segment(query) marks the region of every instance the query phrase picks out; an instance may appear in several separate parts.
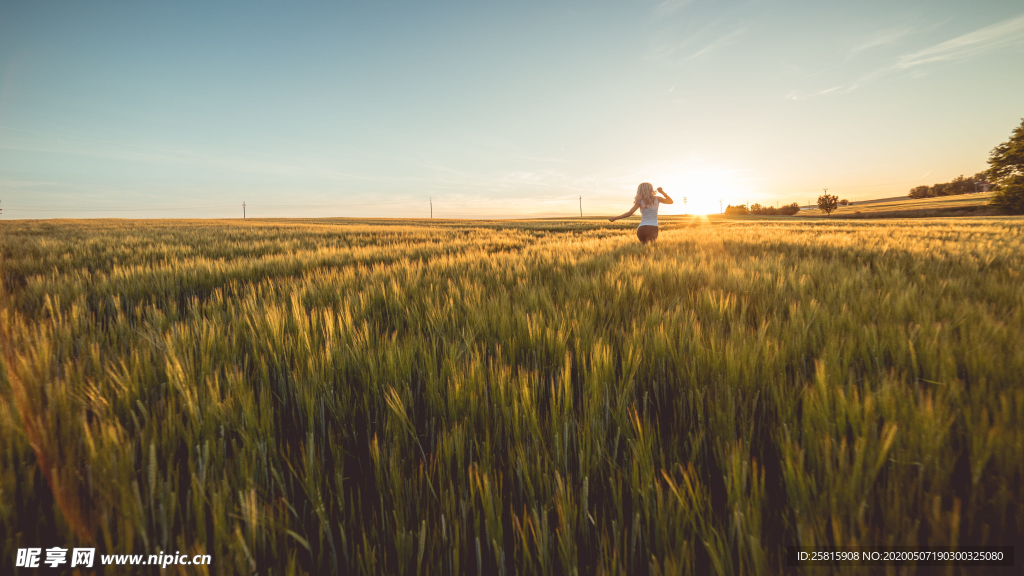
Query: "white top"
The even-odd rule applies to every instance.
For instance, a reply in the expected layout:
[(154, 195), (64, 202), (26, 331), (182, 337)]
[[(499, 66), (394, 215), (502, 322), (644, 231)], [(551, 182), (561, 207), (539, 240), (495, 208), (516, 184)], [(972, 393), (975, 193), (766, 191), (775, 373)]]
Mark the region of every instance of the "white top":
[(639, 226), (658, 226), (658, 221), (657, 214), (660, 201), (656, 201), (652, 206), (646, 208), (641, 206), (640, 210), (642, 217)]

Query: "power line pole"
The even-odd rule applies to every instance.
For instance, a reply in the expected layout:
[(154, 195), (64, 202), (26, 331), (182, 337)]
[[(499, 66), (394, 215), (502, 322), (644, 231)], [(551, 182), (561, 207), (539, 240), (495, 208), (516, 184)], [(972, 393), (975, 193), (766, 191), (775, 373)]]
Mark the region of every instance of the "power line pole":
[(581, 219), (583, 218), (582, 207), (582, 196), (579, 196), (580, 208), (580, 215)]
[(432, 211), (432, 196), (430, 199), (430, 215), (431, 219), (433, 218)]
[(247, 218), (246, 217), (246, 204), (244, 200), (242, 204), (243, 208), (243, 219)]
[(684, 215), (687, 215), (687, 197), (684, 196), (683, 201), (684, 199)]
[(720, 198), (719, 203), (720, 201), (720, 214), (724, 214), (724, 210), (722, 207), (722, 202), (723, 202)]

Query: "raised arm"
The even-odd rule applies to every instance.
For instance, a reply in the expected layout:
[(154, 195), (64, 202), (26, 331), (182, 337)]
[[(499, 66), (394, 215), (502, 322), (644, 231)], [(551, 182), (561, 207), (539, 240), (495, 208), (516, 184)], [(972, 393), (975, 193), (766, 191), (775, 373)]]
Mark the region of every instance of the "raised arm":
[(640, 208), (639, 204), (635, 203), (632, 208), (628, 211), (618, 216), (608, 218), (609, 222), (613, 222), (619, 219), (626, 218), (631, 216)]
[(670, 196), (666, 192), (665, 194), (664, 190), (660, 187), (656, 190), (664, 196), (664, 198), (660, 198), (658, 199), (661, 203), (666, 204), (673, 204), (674, 202)]

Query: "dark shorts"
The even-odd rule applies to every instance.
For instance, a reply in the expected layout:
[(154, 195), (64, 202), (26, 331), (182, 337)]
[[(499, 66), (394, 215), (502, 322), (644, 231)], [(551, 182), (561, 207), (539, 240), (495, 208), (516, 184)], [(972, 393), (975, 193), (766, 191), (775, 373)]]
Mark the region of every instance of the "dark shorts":
[(637, 230), (637, 236), (641, 243), (646, 244), (657, 239), (658, 235), (658, 226), (653, 226), (646, 225), (642, 226), (639, 226)]

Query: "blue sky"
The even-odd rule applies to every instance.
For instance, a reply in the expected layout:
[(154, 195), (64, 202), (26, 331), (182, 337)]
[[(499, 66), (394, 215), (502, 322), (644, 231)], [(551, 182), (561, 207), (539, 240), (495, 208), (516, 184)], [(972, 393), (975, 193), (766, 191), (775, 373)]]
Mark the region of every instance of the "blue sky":
[(629, 207), (638, 182), (651, 181), (699, 211), (717, 211), (718, 202), (807, 203), (822, 187), (850, 199), (902, 195), (910, 188), (984, 170), (989, 149), (1006, 139), (1024, 114), (1024, 5), (1019, 0), (978, 2), (670, 1), (658, 2), (88, 2), (0, 2), (0, 208), (10, 217), (236, 217), (246, 201), (248, 216), (428, 216), (430, 197), (437, 217), (519, 217), (576, 213), (581, 195), (585, 214), (618, 213)]

